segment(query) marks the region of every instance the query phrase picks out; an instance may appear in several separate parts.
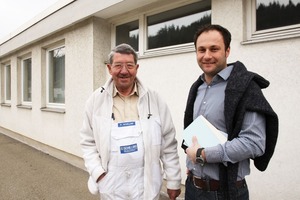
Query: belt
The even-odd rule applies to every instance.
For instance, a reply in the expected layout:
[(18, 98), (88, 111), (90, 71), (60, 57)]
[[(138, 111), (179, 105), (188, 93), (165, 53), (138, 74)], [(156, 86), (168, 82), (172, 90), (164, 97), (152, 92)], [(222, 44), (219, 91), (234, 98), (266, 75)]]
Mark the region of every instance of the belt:
[[(220, 186), (220, 181), (211, 179), (202, 179), (193, 175), (191, 175), (193, 182), (194, 186), (199, 189), (206, 191), (215, 191), (219, 190)], [(241, 187), (245, 186), (246, 182), (244, 178), (243, 180), (236, 181), (236, 183), (235, 183), (237, 188), (241, 188)]]

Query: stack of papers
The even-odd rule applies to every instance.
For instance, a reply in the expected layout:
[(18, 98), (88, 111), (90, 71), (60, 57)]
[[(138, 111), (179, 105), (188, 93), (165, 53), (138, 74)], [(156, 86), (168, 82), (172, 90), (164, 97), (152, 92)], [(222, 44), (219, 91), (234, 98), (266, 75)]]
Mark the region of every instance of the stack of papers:
[(216, 145), (225, 143), (227, 140), (227, 134), (219, 130), (212, 125), (204, 116), (201, 115), (195, 119), (183, 132), (184, 145), (188, 146), (188, 147), (192, 145), (192, 136), (196, 136), (201, 147), (207, 147), (216, 146)]

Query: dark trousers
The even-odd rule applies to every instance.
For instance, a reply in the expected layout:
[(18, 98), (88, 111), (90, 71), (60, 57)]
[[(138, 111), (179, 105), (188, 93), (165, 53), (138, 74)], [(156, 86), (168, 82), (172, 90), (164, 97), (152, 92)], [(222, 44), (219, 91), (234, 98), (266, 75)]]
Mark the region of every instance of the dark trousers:
[[(206, 191), (196, 188), (193, 182), (192, 176), (188, 176), (186, 181), (185, 184), (185, 200), (226, 200), (223, 196), (222, 198), (222, 193), (219, 191)], [(240, 200), (249, 200), (249, 194), (247, 184), (246, 184), (242, 187), (237, 189), (238, 195), (237, 199)]]

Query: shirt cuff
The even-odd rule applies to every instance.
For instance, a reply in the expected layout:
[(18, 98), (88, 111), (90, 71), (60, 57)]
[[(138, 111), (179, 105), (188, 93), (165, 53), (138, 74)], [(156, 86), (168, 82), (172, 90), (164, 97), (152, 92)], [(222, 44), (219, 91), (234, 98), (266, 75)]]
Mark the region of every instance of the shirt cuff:
[(223, 155), (222, 146), (220, 143), (219, 145), (211, 147), (208, 147), (204, 149), (206, 161), (208, 163), (219, 163), (224, 161), (222, 161), (223, 159)]

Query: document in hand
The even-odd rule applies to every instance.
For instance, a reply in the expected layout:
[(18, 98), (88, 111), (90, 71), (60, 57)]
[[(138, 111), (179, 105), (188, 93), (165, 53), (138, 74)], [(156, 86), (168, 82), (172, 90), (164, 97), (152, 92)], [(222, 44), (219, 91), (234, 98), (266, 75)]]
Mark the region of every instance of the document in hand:
[(216, 145), (225, 143), (227, 140), (227, 134), (219, 130), (212, 125), (204, 116), (201, 115), (195, 119), (183, 132), (183, 138), (186, 146), (191, 146), (192, 144), (192, 136), (196, 136), (201, 147), (207, 147), (216, 146)]

